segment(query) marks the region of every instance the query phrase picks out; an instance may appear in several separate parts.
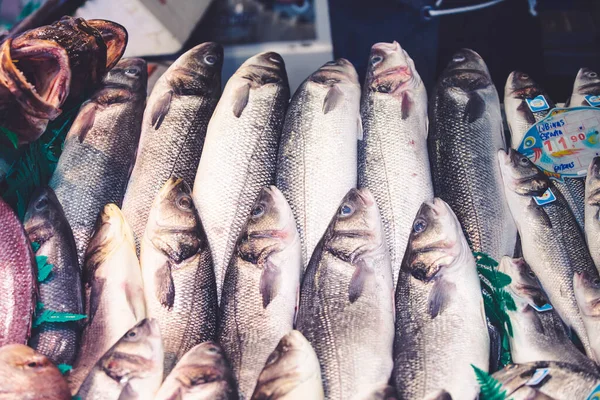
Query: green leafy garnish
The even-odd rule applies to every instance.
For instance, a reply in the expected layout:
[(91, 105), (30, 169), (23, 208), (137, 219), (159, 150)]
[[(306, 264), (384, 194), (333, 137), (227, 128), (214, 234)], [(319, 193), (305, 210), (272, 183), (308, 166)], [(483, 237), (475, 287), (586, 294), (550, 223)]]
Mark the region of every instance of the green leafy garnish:
[(506, 391), (502, 389), (502, 384), (492, 376), (486, 372), (471, 364), (476, 376), (478, 382), (480, 386), (479, 400), (503, 400), (507, 398)]
[(72, 370), (73, 367), (71, 365), (65, 364), (58, 364), (57, 367), (61, 373), (61, 374), (65, 375), (64, 374)]
[(49, 310), (44, 310), (39, 314), (37, 315), (32, 327), (35, 328), (46, 322), (51, 322), (56, 323), (78, 321), (87, 318), (87, 315), (81, 314), (75, 314), (55, 311)]
[(11, 143), (14, 146), (15, 150), (18, 146), (18, 138), (17, 134), (6, 128), (2, 127), (0, 127), (0, 133), (6, 137)]
[(47, 263), (48, 256), (36, 256), (36, 260), (38, 272), (38, 281), (39, 283), (43, 282), (47, 279), (51, 272), (53, 267), (55, 267), (51, 264)]
[(40, 247), (40, 244), (37, 242), (31, 242), (32, 249), (35, 254), (39, 249)]

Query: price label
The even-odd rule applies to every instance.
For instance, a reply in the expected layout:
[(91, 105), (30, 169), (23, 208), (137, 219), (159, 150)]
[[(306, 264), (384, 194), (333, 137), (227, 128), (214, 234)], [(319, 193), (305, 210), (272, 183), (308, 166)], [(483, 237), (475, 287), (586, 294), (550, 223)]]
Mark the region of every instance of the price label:
[(534, 201), (540, 206), (541, 206), (552, 203), (557, 199), (551, 190), (552, 189), (547, 189), (542, 196), (537, 197), (533, 197)]
[(549, 373), (550, 372), (548, 368), (540, 368), (535, 370), (535, 372), (531, 378), (525, 383), (525, 385), (530, 386), (535, 386), (542, 382), (544, 379)]
[(586, 102), (591, 105), (589, 106), (596, 107), (600, 107), (600, 95), (586, 95), (585, 98)]
[(550, 107), (547, 101), (543, 95), (539, 95), (532, 99), (526, 99), (526, 101), (531, 111), (535, 113), (536, 112), (545, 111), (543, 110), (548, 110)]
[(525, 135), (518, 149), (519, 152), (531, 159), (532, 162), (552, 178), (560, 180), (565, 177), (573, 178), (586, 176), (588, 167), (591, 161), (595, 156), (600, 155), (600, 109), (589, 107), (576, 107), (568, 109), (556, 108), (551, 111), (548, 116), (531, 127)]
[(586, 399), (587, 400), (600, 400), (600, 384), (593, 389)]

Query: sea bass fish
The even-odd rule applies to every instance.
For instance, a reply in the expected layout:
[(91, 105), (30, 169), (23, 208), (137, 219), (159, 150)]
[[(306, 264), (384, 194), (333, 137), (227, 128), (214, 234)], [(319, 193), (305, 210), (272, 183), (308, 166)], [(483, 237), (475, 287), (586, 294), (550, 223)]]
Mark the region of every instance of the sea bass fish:
[(207, 125), (220, 96), (221, 72), (223, 60), (223, 48), (215, 43), (208, 42), (196, 46), (179, 57), (157, 81), (147, 102), (147, 106), (144, 112), (139, 149), (123, 201), (123, 212), (133, 229), (138, 254), (152, 204), (156, 196), (170, 176), (180, 177), (187, 182), (193, 182), (203, 146)]
[(217, 344), (209, 341), (198, 345), (189, 350), (179, 361), (173, 370), (167, 377), (154, 398), (156, 400), (239, 400), (234, 377), (221, 347)]
[[(507, 122), (512, 136), (511, 145), (513, 149), (518, 150), (523, 138), (532, 125), (540, 121), (546, 117), (551, 109), (555, 108), (555, 104), (546, 92), (527, 74), (517, 71), (513, 71), (509, 76), (506, 83), (504, 100)], [(554, 185), (561, 193), (568, 203), (579, 225), (583, 230), (584, 216), (584, 208), (585, 178), (564, 178), (564, 182), (555, 181)], [(528, 105), (527, 100), (532, 100), (539, 96), (543, 96), (549, 108), (533, 112)]]
[(164, 372), (166, 376), (182, 356), (195, 345), (215, 338), (218, 306), (215, 278), (210, 250), (206, 237), (192, 200), (190, 187), (181, 179), (172, 177), (168, 179), (156, 198), (150, 213), (147, 228), (142, 241), (140, 258), (148, 317), (156, 319), (161, 331), (165, 355)]
[(343, 200), (312, 256), (303, 280), (296, 328), (310, 341), (320, 361), (325, 399), (368, 399), (381, 392), (381, 388), (386, 386), (393, 367), (394, 309), (391, 265), (380, 215), (374, 197), (367, 188), (350, 190)]
[(45, 356), (24, 345), (18, 344), (12, 344), (0, 347), (0, 398), (4, 400), (35, 400), (39, 399), (50, 400), (71, 400), (71, 395), (67, 383), (56, 366)]
[(96, 364), (81, 386), (76, 396), (82, 400), (153, 399), (160, 386), (163, 374), (163, 349), (159, 327), (154, 319), (143, 319), (124, 334), (117, 343), (108, 350)]
[(378, 43), (372, 47), (367, 78), (365, 83), (361, 104), (361, 115), (364, 129), (363, 140), (358, 142), (359, 155), (358, 168), (358, 186), (369, 188), (373, 194), (379, 207), (390, 253), (394, 282), (396, 284), (404, 253), (414, 218), (422, 203), (433, 198), (433, 191), (427, 147), (428, 120), (427, 111), (427, 94), (423, 83), (415, 68), (413, 61), (397, 42), (390, 43)]
[(588, 247), (597, 269), (600, 269), (600, 157), (595, 157), (590, 164), (588, 168), (585, 187), (585, 234)]
[(600, 96), (600, 78), (596, 72), (588, 68), (581, 68), (578, 72), (575, 80), (571, 97), (565, 105), (569, 107), (590, 106), (590, 103), (586, 100), (586, 96), (590, 95), (595, 96)]
[(475, 261), (457, 218), (447, 203), (436, 197), (432, 202), (424, 203), (415, 218), (396, 290), (396, 333), (394, 345), (394, 362), (393, 381), (401, 399), (444, 398), (440, 390), (445, 390), (455, 399), (471, 399), (476, 397), (479, 389), (471, 364), (485, 371), (489, 366), (490, 346), (482, 295)]
[[(49, 188), (43, 188), (34, 193), (25, 216), (25, 229), (30, 241), (39, 244), (39, 249), (35, 252), (36, 256), (47, 257), (47, 264), (53, 265), (50, 274), (44, 281), (39, 283), (40, 295), (38, 301), (44, 304), (44, 309), (73, 314), (83, 314), (84, 310), (81, 274), (77, 258), (77, 253), (74, 238), (61, 206), (54, 192)], [(47, 322), (34, 329), (29, 342), (30, 346), (47, 357), (56, 364), (65, 364), (72, 365), (79, 349), (82, 326), (80, 322), (51, 323)]]
[(357, 140), (362, 134), (362, 124), (360, 120), (360, 87), (357, 74), (351, 63), (343, 58), (327, 63), (307, 78), (294, 94), (287, 112), (277, 159), (276, 186), (281, 190), (293, 210), (301, 240), (303, 265), (305, 269), (318, 242), (326, 231), (329, 222), (335, 214), (340, 202), (350, 189), (357, 185)]
[(300, 400), (307, 399), (324, 400), (319, 361), (311, 345), (299, 331), (293, 330), (282, 338), (277, 346), (268, 359), (258, 379), (257, 385), (251, 400)]
[(193, 195), (201, 220), (206, 229), (214, 261), (219, 297), (222, 290), (223, 280), (238, 237), (256, 198), (262, 187), (274, 183), (277, 151), (286, 109), (289, 99), (289, 88), (284, 62), (278, 53), (269, 52), (259, 54), (245, 61), (227, 83), (222, 96), (209, 123), (205, 145), (195, 180)]
[(25, 344), (30, 336), (33, 315), (36, 305), (36, 300), (38, 292), (37, 285), (37, 270), (33, 253), (28, 239), (23, 227), (11, 207), (0, 198), (0, 293), (3, 293), (0, 297), (0, 347), (10, 343)]
[[(586, 349), (586, 353), (590, 355), (590, 343), (573, 293), (573, 273), (586, 271), (596, 277), (598, 273), (585, 243), (585, 239), (565, 199), (544, 174), (526, 157), (511, 148), (508, 154), (501, 151), (497, 154), (500, 160), (506, 195), (521, 238), (523, 257), (537, 276), (548, 297), (550, 302), (564, 322), (576, 333)], [(532, 197), (542, 195), (547, 189), (551, 190), (557, 199), (540, 207)]]
[(147, 75), (146, 62), (140, 59), (123, 59), (111, 70), (104, 80), (101, 87), (81, 108), (65, 140), (64, 148), (49, 184), (54, 190), (63, 208), (74, 235), (78, 254), (79, 266), (83, 267), (85, 252), (94, 230), (94, 224), (98, 215), (104, 206), (109, 203), (121, 204), (131, 168), (133, 164), (141, 128), (141, 116), (145, 104)]
[(580, 352), (570, 340), (569, 335), (562, 320), (550, 304), (535, 274), (523, 259), (513, 259), (505, 256), (501, 261), (498, 270), (508, 275), (512, 280), (507, 289), (514, 299), (517, 310), (506, 310), (511, 322), (513, 335), (508, 337), (512, 359), (513, 363), (523, 363), (541, 361), (559, 361), (572, 363), (596, 372), (596, 367), (593, 361)]
[(575, 295), (580, 312), (589, 338), (592, 351), (591, 357), (598, 363), (600, 362), (600, 279), (585, 272), (574, 274), (574, 283), (573, 281)]
[(218, 332), (218, 338), (230, 362), (238, 384), (241, 399), (249, 399), (253, 392), (259, 375), (267, 359), (282, 337), (293, 329), (294, 319), (297, 306), (301, 272), (300, 242), (292, 212), (281, 192), (274, 185), (262, 189), (251, 210), (236, 246), (235, 254), (228, 267), (224, 282)]
[(129, 329), (146, 316), (142, 278), (139, 263), (136, 255), (132, 232), (116, 204), (107, 204), (99, 216), (95, 232), (87, 251), (84, 272), (84, 280), (86, 292), (86, 310), (88, 317), (82, 338), (82, 342), (78, 357), (68, 378), (71, 389), (75, 393), (89, 372), (104, 353)]
[(516, 229), (503, 193), (502, 179), (496, 157), (497, 150), (506, 149), (498, 95), (482, 57), (471, 50), (463, 49), (456, 53), (444, 71), (435, 88), (430, 102), (430, 116), (429, 153), (431, 162), (434, 192), (436, 196), (447, 202), (458, 218), (473, 251), (485, 253), (497, 261), (504, 255), (513, 255), (516, 242)]

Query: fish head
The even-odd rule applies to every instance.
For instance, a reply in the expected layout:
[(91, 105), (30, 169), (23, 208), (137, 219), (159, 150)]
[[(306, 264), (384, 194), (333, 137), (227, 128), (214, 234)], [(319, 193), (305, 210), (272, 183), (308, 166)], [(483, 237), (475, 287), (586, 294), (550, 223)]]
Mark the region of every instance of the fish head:
[(122, 87), (134, 93), (143, 91), (145, 95), (148, 77), (147, 64), (145, 60), (138, 58), (127, 58), (121, 60), (108, 72), (103, 81), (104, 86)]
[(462, 49), (455, 53), (443, 72), (441, 77), (443, 86), (454, 91), (469, 93), (480, 89), (493, 87), (493, 83), (486, 64), (480, 55), (474, 51), (469, 49)]
[(513, 258), (505, 256), (501, 259), (498, 270), (511, 278), (511, 282), (508, 287), (512, 294), (522, 299), (527, 303), (542, 306), (549, 303), (548, 299), (537, 277), (523, 258)]
[[(38, 395), (42, 393), (46, 395), (55, 395), (68, 393), (68, 387), (60, 372), (48, 358), (29, 347), (21, 344), (9, 344), (0, 348), (0, 376), (2, 376), (3, 382), (2, 393), (8, 393), (3, 390), (8, 390), (9, 394), (14, 390), (13, 394), (20, 393), (24, 395), (30, 391)], [(17, 396), (12, 397), (7, 398), (22, 398)], [(23, 398), (35, 398), (27, 396)]]
[[(600, 77), (598, 73), (588, 68), (581, 68), (578, 72), (575, 80), (573, 92), (575, 93), (582, 94), (593, 94), (597, 95), (600, 94)], [(594, 92), (596, 93), (589, 93)]]
[(369, 60), (369, 64), (367, 72), (367, 86), (370, 91), (386, 94), (390, 93), (398, 95), (407, 90), (413, 89), (422, 84), (420, 77), (417, 72), (413, 61), (409, 56), (406, 51), (402, 49), (398, 43), (394, 41), (393, 43), (378, 43), (372, 46)]
[(295, 222), (292, 212), (285, 198), (279, 189), (274, 186), (267, 186), (262, 188), (255, 202), (252, 207), (245, 226), (242, 231), (238, 248), (239, 255), (245, 260), (253, 262), (257, 262), (267, 252), (279, 251), (288, 246), (298, 238)]
[(128, 40), (128, 31), (121, 25), (112, 21), (110, 21), (99, 19), (86, 20), (88, 25), (97, 30), (100, 34), (106, 46), (107, 55), (106, 56), (106, 70), (110, 70), (119, 62), (125, 51)]
[(182, 178), (171, 177), (165, 183), (156, 197), (150, 213), (145, 234), (154, 247), (178, 263), (195, 255), (203, 246), (203, 236), (200, 231), (201, 226), (191, 194), (191, 188)]
[(204, 95), (219, 98), (221, 89), (221, 72), (224, 58), (222, 45), (212, 42), (206, 42), (194, 47), (179, 57), (169, 69), (168, 74), (165, 78), (174, 92), (183, 95)]
[(329, 61), (322, 66), (308, 78), (309, 81), (325, 87), (330, 87), (341, 84), (352, 85), (359, 88), (358, 75), (353, 65), (347, 60), (343, 58), (340, 58), (334, 61)]
[(370, 190), (366, 188), (352, 189), (347, 193), (332, 220), (323, 238), (325, 249), (344, 261), (354, 263), (355, 259), (371, 254), (387, 251), (379, 210), (374, 197)]
[(574, 273), (573, 283), (574, 291), (579, 308), (584, 315), (592, 317), (600, 317), (600, 279), (597, 274), (593, 274), (593, 275), (586, 271)]
[(273, 85), (285, 87), (289, 92), (288, 80), (284, 60), (277, 52), (263, 52), (248, 59), (239, 67), (234, 76), (242, 81), (242, 84), (249, 84), (251, 88), (257, 88), (268, 85)]
[(591, 206), (600, 206), (600, 157), (594, 157), (588, 168), (585, 187), (586, 192), (586, 196), (585, 196), (587, 204)]
[(498, 150), (498, 160), (505, 187), (508, 191), (513, 192), (522, 196), (542, 196), (549, 186), (549, 179), (530, 159), (513, 149), (509, 149), (507, 154), (504, 150)]
[(539, 85), (533, 80), (529, 74), (519, 71), (513, 71), (509, 76), (505, 85), (505, 97), (508, 97), (518, 99), (532, 99), (541, 94), (543, 94), (543, 91)]
[(450, 268), (462, 254), (461, 241), (462, 231), (456, 217), (447, 203), (437, 197), (430, 202), (424, 202), (420, 208), (414, 221), (403, 263), (403, 268), (410, 272), (416, 279), (428, 282), (442, 270)]
[(36, 242), (42, 244), (55, 235), (55, 232), (60, 229), (64, 229), (65, 221), (62, 207), (53, 190), (49, 187), (37, 188), (33, 194), (26, 212), (24, 221), (24, 226), (31, 242)]

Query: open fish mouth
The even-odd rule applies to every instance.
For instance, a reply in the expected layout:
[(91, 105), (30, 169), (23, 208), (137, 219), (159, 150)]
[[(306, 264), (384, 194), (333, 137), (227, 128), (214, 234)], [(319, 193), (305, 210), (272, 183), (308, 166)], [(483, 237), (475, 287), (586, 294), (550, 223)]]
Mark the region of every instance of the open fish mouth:
[(49, 119), (55, 119), (61, 112), (60, 107), (68, 96), (70, 87), (71, 73), (68, 56), (66, 50), (52, 41), (32, 39), (21, 43), (16, 47), (12, 47), (12, 39), (7, 39), (0, 49), (0, 83), (10, 91), (25, 113), (36, 118)]

